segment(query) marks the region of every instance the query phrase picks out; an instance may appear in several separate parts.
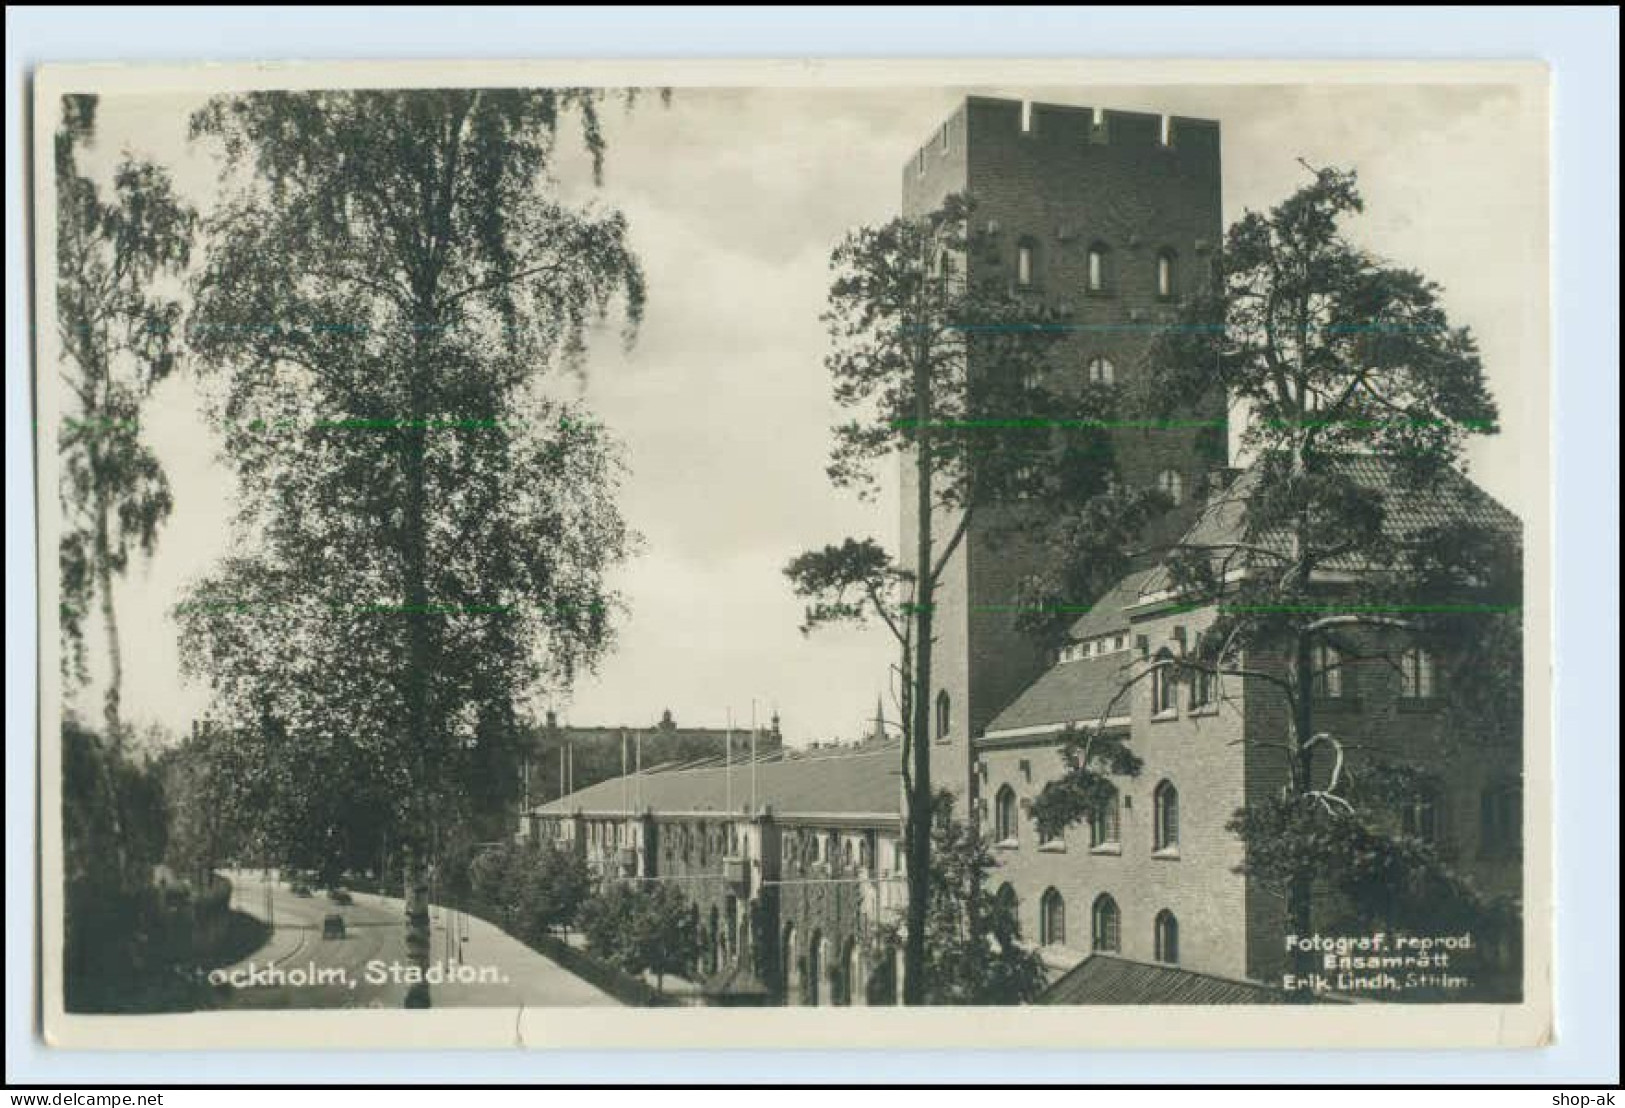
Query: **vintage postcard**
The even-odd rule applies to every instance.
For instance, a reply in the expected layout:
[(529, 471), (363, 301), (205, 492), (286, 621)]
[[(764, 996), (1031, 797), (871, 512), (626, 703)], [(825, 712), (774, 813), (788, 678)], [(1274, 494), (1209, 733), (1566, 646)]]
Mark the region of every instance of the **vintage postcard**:
[(74, 1047), (346, 1046), (1538, 1046), (1552, 1037), (1547, 70), (1536, 64), (1169, 63), (1069, 61), (299, 64), (45, 67), (33, 83), (37, 454), (41, 612), (39, 991), (45, 1040)]

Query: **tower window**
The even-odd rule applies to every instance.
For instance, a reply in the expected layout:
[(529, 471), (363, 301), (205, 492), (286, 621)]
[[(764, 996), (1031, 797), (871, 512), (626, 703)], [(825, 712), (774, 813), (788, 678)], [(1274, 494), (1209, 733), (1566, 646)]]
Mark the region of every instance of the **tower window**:
[(951, 699), (949, 693), (945, 690), (940, 690), (936, 699), (937, 728), (937, 736), (939, 740), (946, 738), (949, 734), (951, 722)]
[(1183, 481), (1181, 476), (1176, 470), (1164, 470), (1158, 475), (1157, 482), (1158, 487), (1170, 500), (1175, 507), (1183, 504)]
[(1109, 249), (1104, 243), (1095, 243), (1090, 246), (1087, 257), (1087, 288), (1089, 292), (1098, 293), (1107, 291), (1110, 279)]
[(950, 126), (948, 122), (944, 122), (941, 127), (939, 135), (939, 145), (942, 152), (946, 153), (950, 148)]
[(1163, 781), (1156, 789), (1154, 795), (1154, 850), (1161, 852), (1177, 852), (1179, 845), (1179, 797), (1177, 789), (1168, 781)]
[(1018, 286), (1025, 288), (1031, 287), (1035, 282), (1036, 244), (1030, 239), (1023, 239), (1017, 246), (1017, 255), (1016, 278)]
[(995, 813), (995, 841), (1003, 843), (1016, 841), (1018, 832), (1016, 821), (1017, 803), (1015, 793), (1010, 786), (1006, 785), (1001, 787), (996, 795), (994, 807)]
[(1109, 358), (1102, 356), (1096, 356), (1089, 359), (1087, 366), (1089, 383), (1110, 385), (1115, 383), (1115, 366)]
[(1156, 917), (1154, 927), (1155, 958), (1159, 962), (1172, 965), (1179, 963), (1179, 929), (1177, 920), (1171, 911), (1164, 909)]
[(1158, 297), (1165, 300), (1174, 298), (1177, 291), (1176, 276), (1176, 258), (1172, 250), (1162, 250), (1157, 257), (1156, 281)]
[(1040, 924), (1040, 940), (1043, 945), (1062, 945), (1066, 941), (1064, 897), (1054, 888), (1050, 887), (1044, 893), (1041, 899)]
[(1094, 903), (1092, 913), (1092, 949), (1098, 952), (1114, 953), (1120, 951), (1120, 913), (1115, 901), (1110, 895), (1102, 893)]
[(1031, 101), (1023, 101), (1021, 105), (1020, 122), (1020, 129), (1023, 134), (1031, 134), (1034, 129), (1034, 118), (1033, 105)]

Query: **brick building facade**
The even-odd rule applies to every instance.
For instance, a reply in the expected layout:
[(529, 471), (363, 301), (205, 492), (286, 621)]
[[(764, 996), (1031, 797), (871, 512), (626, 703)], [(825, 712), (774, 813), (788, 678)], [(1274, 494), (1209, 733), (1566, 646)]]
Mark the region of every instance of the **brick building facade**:
[[(1270, 1002), (1283, 965), (1284, 898), (1238, 873), (1244, 846), (1227, 825), (1238, 809), (1281, 793), (1286, 765), (1263, 744), (1288, 734), (1285, 700), (1266, 683), (1127, 680), (1159, 657), (1184, 657), (1215, 615), (1174, 601), (1161, 565), (1141, 563), (1074, 624), (1069, 645), (1052, 657), (1017, 631), (1010, 614), (1019, 581), (1036, 567), (1036, 553), (996, 534), (983, 518), (948, 562), (936, 596), (932, 784), (957, 792), (994, 849), (996, 891), (1015, 900), (1025, 938), (1041, 948), (1064, 1002)], [(898, 923), (905, 896), (896, 746), (879, 743), (863, 750), (758, 762), (756, 803), (743, 799), (747, 767), (667, 770), (579, 791), (531, 811), (531, 833), (559, 838), (585, 853), (601, 878), (680, 881), (709, 940), (706, 971), (719, 995), (748, 980), (784, 1003), (887, 1003), (901, 994), (897, 959), (875, 941), (878, 927)], [(1219, 125), (1209, 121), (971, 97), (910, 158), (903, 171), (904, 213), (927, 213), (955, 192), (972, 196), (978, 233), (993, 244), (965, 259), (966, 280), (1006, 280), (1043, 298), (1071, 323), (1052, 361), (1056, 387), (1092, 379), (1131, 389), (1155, 329), (1175, 320), (1179, 300), (1204, 278), (1221, 233)], [(1521, 747), (1465, 734), (1446, 717), (1437, 684), (1446, 659), (1418, 657), (1408, 672), (1374, 648), (1370, 659), (1347, 659), (1315, 709), (1352, 747), (1401, 747), (1412, 762), (1439, 770), (1445, 791), (1405, 817), (1488, 892), (1518, 893)], [(1225, 470), (1225, 398), (1198, 401), (1180, 427), (1123, 427), (1112, 432), (1120, 480), (1174, 492), (1176, 505), (1146, 541), (1207, 540), (1235, 526), (1252, 477)], [(1030, 804), (1064, 769), (1062, 743), (1088, 727), (1123, 738), (1143, 763), (1138, 775), (1116, 779), (1117, 804), (1048, 841), (1040, 841)], [(1453, 475), (1410, 501), (1384, 486), (1395, 536), (1420, 525), (1459, 520), (1517, 533), (1519, 521), (1461, 476)], [(902, 562), (914, 556), (912, 468), (902, 464)], [(1382, 485), (1389, 477), (1370, 460), (1352, 460), (1360, 481)], [(1249, 657), (1247, 666), (1267, 670), (1279, 660)], [(933, 525), (947, 535), (958, 521), (944, 516)]]
[[(1291, 729), (1286, 695), (1271, 681), (1174, 670), (1147, 680), (1154, 661), (1187, 657), (1215, 616), (1212, 606), (1193, 609), (1170, 591), (1166, 571), (1155, 567), (1129, 575), (1072, 626), (1071, 645), (972, 742), (981, 799), (976, 810), (1000, 860), (995, 879), (1015, 898), (1025, 935), (1041, 944), (1049, 964), (1064, 970), (1094, 952), (1228, 979), (1278, 983), (1286, 966), (1284, 895), (1240, 874), (1243, 844), (1227, 824), (1238, 809), (1277, 797), (1288, 784), (1288, 766), (1278, 746)], [(1433, 773), (1439, 789), (1400, 814), (1401, 830), (1427, 839), (1481, 890), (1516, 897), (1521, 887), (1521, 745), (1502, 736), (1474, 735), (1448, 712), (1444, 683), (1463, 661), (1416, 648), (1404, 632), (1364, 629), (1341, 634), (1346, 651), (1327, 664), (1313, 704), (1316, 729), (1334, 736), (1347, 753), (1349, 771), (1380, 758)], [(1060, 750), (1068, 737), (1093, 730), (1120, 737), (1143, 763), (1137, 776), (1115, 776), (1116, 808), (1041, 843), (1029, 806), (1045, 784), (1066, 771)], [(1349, 463), (1358, 481), (1379, 485), (1387, 506), (1385, 525), (1396, 540), (1427, 522), (1459, 521), (1517, 536), (1519, 521), (1457, 473), (1410, 497), (1394, 488), (1374, 458)], [(1229, 539), (1253, 475), (1245, 474), (1205, 504), (1184, 544), (1203, 547)], [(1243, 657), (1235, 668), (1285, 678), (1286, 659), (1254, 654)], [(1317, 924), (1333, 922), (1338, 904), (1317, 899)], [(1330, 775), (1332, 760), (1318, 762), (1317, 775)]]
[[(966, 281), (1005, 281), (1057, 308), (1067, 332), (1052, 355), (1054, 389), (1093, 380), (1132, 390), (1155, 328), (1174, 321), (1180, 299), (1204, 279), (1221, 233), (1219, 126), (1211, 121), (971, 96), (912, 156), (902, 170), (903, 212), (912, 216), (936, 209), (949, 195), (966, 194), (974, 201), (974, 232), (988, 244), (963, 260)], [(933, 739), (932, 782), (976, 797), (970, 741), (1044, 668), (1044, 658), (1033, 642), (1015, 630), (1009, 615), (1019, 581), (1036, 568), (1035, 553), (999, 531), (985, 508), (945, 568), (937, 593), (933, 704), (947, 709)], [(1120, 480), (1133, 485), (1176, 484), (1182, 493), (1204, 486), (1207, 471), (1223, 461), (1226, 409), (1221, 396), (1193, 408), (1184, 428), (1120, 428), (1112, 434)], [(913, 469), (906, 458), (902, 467), (902, 558), (911, 569), (915, 548)], [(1182, 507), (1163, 525), (1176, 533), (1190, 518)], [(945, 516), (933, 523), (937, 535), (950, 534), (958, 520)], [(997, 366), (970, 365), (970, 374), (999, 372)]]
[(858, 1005), (894, 1003), (899, 993), (895, 953), (880, 933), (903, 905), (903, 856), (899, 848), (901, 800), (896, 743), (871, 743), (862, 747), (782, 752), (757, 761), (692, 769), (662, 769), (608, 781), (535, 808), (527, 816), (526, 834), (581, 852), (597, 880), (674, 882), (689, 900), (707, 952), (699, 969), (703, 990), (721, 1004), (759, 997), (795, 1005)]

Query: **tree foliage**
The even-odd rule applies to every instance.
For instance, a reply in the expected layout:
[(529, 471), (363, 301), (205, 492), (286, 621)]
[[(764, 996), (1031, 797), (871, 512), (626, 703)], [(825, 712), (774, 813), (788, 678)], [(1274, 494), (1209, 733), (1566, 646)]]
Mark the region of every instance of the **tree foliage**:
[(653, 972), (662, 991), (666, 974), (690, 976), (699, 964), (703, 951), (698, 915), (677, 887), (657, 882), (639, 884), (615, 883), (606, 886), (588, 902), (582, 914), (582, 925), (592, 952), (634, 976)]
[(602, 156), (597, 94), (579, 89), (248, 94), (215, 99), (193, 119), (194, 134), (218, 143), (234, 193), (210, 221), (211, 250), (195, 285), (194, 341), (241, 494), (234, 552), (180, 606), (189, 663), (212, 680), (222, 716), (263, 753), (255, 780), (283, 850), (301, 835), (329, 833), (336, 808), (355, 806), (403, 838), (426, 839), (430, 811), (452, 819), (479, 783), (515, 780), (486, 766), (514, 747), (523, 700), (544, 682), (565, 683), (608, 644), (612, 601), (602, 577), (627, 549), (628, 534), (613, 504), (619, 461), (604, 432), (575, 406), (549, 401), (538, 381), (549, 369), (579, 367), (591, 329), (618, 303), (634, 326), (643, 302), (643, 281), (619, 213), (572, 208), (555, 198), (549, 168), (562, 119), (575, 116), (594, 159)]
[(1050, 375), (1050, 353), (1064, 332), (1060, 317), (1030, 291), (971, 271), (967, 260), (992, 245), (974, 226), (972, 200), (954, 195), (933, 211), (851, 231), (832, 253), (833, 277), (824, 318), (831, 345), (826, 359), (835, 401), (852, 416), (836, 427), (828, 475), (835, 485), (871, 497), (883, 467), (901, 459), (912, 501), (904, 504), (913, 546), (899, 567), (870, 540), (847, 540), (797, 557), (785, 569), (797, 594), (809, 601), (804, 628), (878, 617), (898, 642), (903, 774), (908, 804), (907, 840), (911, 923), (906, 939), (906, 999), (917, 1004), (926, 989), (924, 940), (932, 798), (928, 748), (935, 587), (977, 514), (1010, 526), (1027, 514), (998, 506), (1062, 497), (1103, 490), (1111, 480), (1110, 440), (1101, 421), (1112, 405), (1110, 390), (1099, 386), (1058, 388)]
[[(932, 831), (931, 901), (927, 917), (927, 982), (925, 1003), (953, 1005), (1005, 1005), (1032, 1002), (1046, 986), (1046, 975), (1039, 954), (1023, 945), (1015, 903), (990, 891), (988, 884), (996, 863), (977, 829), (953, 818), (953, 795), (943, 790), (936, 797)], [(897, 946), (900, 936), (894, 925), (881, 936), (884, 944)]]
[(551, 371), (580, 372), (591, 334), (618, 309), (630, 342), (642, 309), (645, 283), (620, 212), (565, 203), (551, 171), (562, 126), (573, 119), (596, 168), (602, 160), (601, 91), (573, 89), (256, 92), (218, 97), (194, 115), (192, 133), (221, 151), (227, 198), (209, 221), (210, 252), (195, 280), (191, 336), (241, 496), (232, 552), (180, 607), (188, 666), (211, 679), (222, 720), (257, 751), (245, 758), (274, 851), (332, 853), (349, 814), (389, 835), (408, 861), (409, 950), (427, 956), (425, 859), (446, 827), (517, 788), (519, 721), (529, 697), (595, 663), (610, 642), (612, 598), (604, 574), (626, 554), (630, 536), (615, 506), (619, 453), (580, 407), (550, 399), (544, 380)]
[(470, 863), (470, 886), (475, 898), (495, 912), (499, 922), (515, 936), (528, 941), (574, 924), (591, 894), (591, 880), (584, 858), (547, 842), (528, 841), (519, 843), (506, 842), (483, 850)]
[[(1517, 536), (1504, 526), (1457, 521), (1419, 524), (1405, 509), (1440, 494), (1470, 498), (1482, 495), (1453, 476), (1468, 436), (1496, 430), (1496, 411), (1471, 332), (1449, 324), (1438, 286), (1417, 272), (1389, 265), (1346, 238), (1342, 225), (1364, 209), (1353, 172), (1318, 168), (1302, 189), (1266, 213), (1248, 212), (1228, 231), (1212, 287), (1191, 298), (1181, 319), (1152, 346), (1150, 394), (1167, 404), (1215, 387), (1246, 403), (1251, 415), (1240, 444), (1253, 463), (1209, 513), (1210, 521), (1230, 512), (1236, 526), (1199, 528), (1166, 552), (1164, 563), (1175, 602), (1215, 613), (1198, 640), (1180, 658), (1140, 660), (1125, 679), (1125, 692), (1160, 668), (1174, 681), (1205, 675), (1226, 699), (1228, 687), (1287, 705), (1286, 733), (1254, 741), (1285, 760), (1287, 795), (1240, 811), (1230, 826), (1245, 842), (1245, 871), (1284, 892), (1294, 927), (1308, 929), (1316, 886), (1344, 894), (1355, 916), (1417, 925), (1475, 914), (1488, 927), (1502, 914), (1429, 843), (1397, 832), (1399, 810), (1415, 799), (1419, 769), (1401, 752), (1365, 752), (1316, 711), (1317, 650), (1330, 646), (1335, 666), (1399, 665), (1406, 652), (1420, 646), (1454, 662), (1457, 733), (1476, 704), (1488, 704), (1503, 737), (1522, 726), (1518, 698), (1521, 555)], [(1080, 734), (1068, 744), (1069, 773), (1046, 788), (1036, 807), (1051, 831), (1086, 817), (1099, 769), (1080, 756), (1089, 738)], [(1498, 665), (1460, 665), (1482, 640), (1502, 644)]]
[(164, 279), (182, 273), (189, 260), (196, 214), (176, 196), (167, 171), (127, 154), (116, 165), (110, 197), (81, 168), (80, 155), (94, 140), (97, 97), (71, 94), (63, 99), (63, 123), (55, 135), (57, 335), (64, 357), (59, 370), (70, 402), (56, 441), (61, 462), (62, 533), (60, 543), (64, 676), (83, 682), (87, 677), (85, 619), (97, 601), (108, 640), (109, 671), (105, 710), (109, 736), (117, 741), (121, 727), (122, 656), (111, 586), (137, 550), (150, 555), (173, 503), (167, 478), (140, 430), (141, 407), (154, 386), (174, 370), (180, 350), (180, 303), (160, 290)]

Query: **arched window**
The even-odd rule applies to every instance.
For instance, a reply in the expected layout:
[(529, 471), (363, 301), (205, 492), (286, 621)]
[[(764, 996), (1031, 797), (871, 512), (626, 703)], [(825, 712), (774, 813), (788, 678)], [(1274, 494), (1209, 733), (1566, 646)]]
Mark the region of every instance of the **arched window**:
[(1177, 672), (1172, 653), (1165, 648), (1159, 651), (1155, 659), (1156, 666), (1152, 674), (1152, 710), (1154, 715), (1177, 714)]
[(1096, 356), (1089, 359), (1087, 366), (1088, 379), (1090, 383), (1110, 385), (1115, 383), (1115, 367), (1112, 361), (1104, 356)]
[(1441, 799), (1438, 789), (1432, 786), (1424, 786), (1413, 800), (1404, 809), (1402, 815), (1404, 832), (1436, 845), (1442, 841), (1444, 828), (1441, 809)]
[(1177, 265), (1175, 253), (1169, 249), (1163, 249), (1157, 256), (1156, 280), (1158, 297), (1165, 300), (1174, 298), (1177, 294)]
[(1181, 476), (1176, 470), (1164, 470), (1157, 476), (1157, 486), (1170, 500), (1175, 507), (1183, 503), (1183, 481)]
[(1092, 950), (1099, 952), (1118, 952), (1120, 948), (1120, 912), (1114, 899), (1108, 894), (1102, 893), (1094, 903), (1092, 913)]
[(1017, 804), (1016, 795), (1010, 786), (1005, 785), (998, 790), (995, 800), (995, 839), (999, 842), (1015, 842), (1018, 833), (1016, 820)]
[(1042, 896), (1040, 904), (1040, 940), (1042, 945), (1057, 945), (1064, 944), (1066, 940), (1065, 921), (1065, 903), (1060, 893), (1052, 887), (1047, 889)]
[(1096, 242), (1089, 247), (1087, 258), (1087, 291), (1095, 293), (1104, 292), (1109, 288), (1110, 278), (1110, 250), (1104, 243)]
[(1189, 705), (1192, 709), (1199, 709), (1213, 705), (1215, 699), (1216, 673), (1217, 659), (1203, 657), (1202, 638), (1198, 635), (1194, 652), (1196, 664), (1187, 670), (1190, 688)]
[(1429, 699), (1435, 695), (1435, 666), (1433, 656), (1426, 650), (1415, 648), (1405, 652), (1401, 659), (1401, 697), (1412, 700)]
[(1017, 245), (1016, 272), (1016, 282), (1019, 288), (1030, 288), (1036, 283), (1037, 245), (1032, 238), (1022, 238)]
[(1154, 926), (1155, 959), (1159, 962), (1170, 964), (1179, 964), (1179, 929), (1177, 920), (1171, 911), (1164, 909), (1156, 916)]
[(1345, 667), (1339, 650), (1333, 645), (1323, 642), (1316, 642), (1312, 649), (1312, 689), (1315, 696), (1330, 699), (1338, 699), (1343, 696)]
[(1159, 784), (1154, 792), (1154, 850), (1161, 852), (1177, 852), (1179, 845), (1179, 798), (1177, 788), (1170, 782), (1165, 780)]
[(936, 702), (937, 724), (937, 736), (939, 740), (945, 738), (949, 734), (951, 721), (951, 701), (950, 696), (946, 689), (938, 692)]
[(1119, 797), (1117, 790), (1108, 786), (1109, 796), (1102, 799), (1090, 812), (1090, 844), (1092, 848), (1109, 847), (1118, 845), (1120, 840)]
[(1003, 882), (995, 892), (995, 902), (1001, 910), (1014, 911), (1018, 904), (1018, 898), (1013, 885), (1009, 882)]

